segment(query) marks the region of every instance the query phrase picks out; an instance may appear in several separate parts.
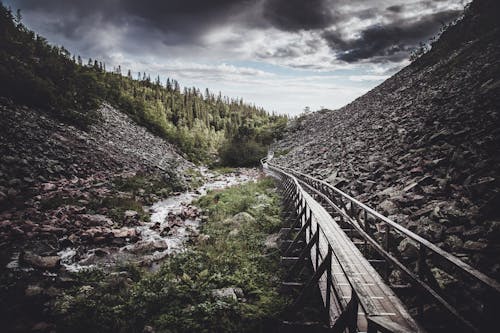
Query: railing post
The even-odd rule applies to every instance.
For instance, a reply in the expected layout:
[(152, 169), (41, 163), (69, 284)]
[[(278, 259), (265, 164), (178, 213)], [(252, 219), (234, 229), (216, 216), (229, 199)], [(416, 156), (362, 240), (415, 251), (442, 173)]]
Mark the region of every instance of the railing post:
[[(325, 260), (327, 260), (326, 267), (326, 277), (327, 282), (325, 300), (325, 307), (327, 315), (327, 321), (329, 325), (331, 325), (330, 320), (331, 295), (332, 291), (332, 287), (333, 283), (332, 278), (332, 268), (331, 270), (332, 262), (332, 250), (329, 244), (328, 247), (328, 251)], [(318, 241), (318, 245), (319, 247), (319, 243)], [(319, 237), (318, 240), (319, 242)]]
[[(391, 229), (389, 225), (387, 223), (385, 226), (385, 230), (384, 247), (386, 252), (389, 253), (390, 253), (390, 233)], [(388, 281), (389, 277), (389, 273), (390, 267), (389, 262), (387, 259), (385, 262), (385, 273), (384, 271), (385, 276), (385, 280)]]
[[(420, 279), (424, 280), (425, 276), (426, 264), (426, 251), (425, 247), (421, 244), (420, 243), (419, 250), (419, 255), (417, 265), (417, 273)], [(418, 294), (418, 301), (417, 316), (421, 319), (423, 319), (423, 314), (424, 316), (423, 310), (424, 302), (422, 294)]]

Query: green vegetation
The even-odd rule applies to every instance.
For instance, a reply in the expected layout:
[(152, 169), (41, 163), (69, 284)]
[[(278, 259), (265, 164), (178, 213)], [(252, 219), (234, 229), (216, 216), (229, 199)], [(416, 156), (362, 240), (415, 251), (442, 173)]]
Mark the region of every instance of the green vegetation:
[[(169, 258), (157, 273), (146, 273), (132, 266), (121, 268), (121, 272), (106, 275), (99, 271), (86, 271), (75, 275), (79, 283), (58, 299), (56, 307), (58, 319), (57, 330), (61, 332), (142, 332), (145, 326), (151, 326), (157, 332), (270, 332), (287, 302), (278, 292), (281, 279), (279, 256), (275, 250), (266, 249), (264, 242), (269, 233), (276, 232), (280, 227), (278, 198), (271, 180), (266, 179), (256, 182), (220, 191), (213, 192), (199, 199), (198, 204), (209, 213), (208, 222), (203, 225), (199, 239), (187, 252)], [(223, 297), (214, 295), (223, 288), (234, 288), (237, 297)]]
[[(163, 86), (159, 77), (153, 82), (147, 73), (138, 73), (135, 80), (130, 70), (123, 76), (120, 65), (110, 73), (102, 62), (90, 59), (85, 65), (80, 56), (76, 57), (63, 47), (52, 46), (42, 37), (27, 29), (21, 22), (20, 14), (16, 16), (2, 5), (0, 11), (0, 82), (2, 88), (1, 94), (19, 103), (41, 108), (49, 111), (66, 121), (84, 128), (97, 119), (97, 109), (101, 102), (106, 101), (128, 114), (138, 123), (174, 143), (193, 161), (213, 161), (220, 148), (236, 144), (243, 144), (245, 152), (261, 154), (272, 140), (271, 133), (278, 131), (286, 124), (287, 117), (269, 114), (262, 109), (245, 103), (240, 99), (230, 99), (206, 90), (202, 93), (198, 88), (181, 88), (177, 81), (168, 79)], [(244, 163), (255, 164), (251, 158), (234, 161), (223, 157), (222, 162), (237, 165)]]

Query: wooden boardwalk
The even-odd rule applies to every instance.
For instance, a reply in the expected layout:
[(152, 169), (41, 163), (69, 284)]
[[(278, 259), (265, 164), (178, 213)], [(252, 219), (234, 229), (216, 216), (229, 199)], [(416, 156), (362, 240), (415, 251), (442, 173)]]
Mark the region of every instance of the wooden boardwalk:
[[(435, 257), (452, 265), (464, 274), (480, 283), (484, 289), (492, 293), (493, 304), (484, 304), (483, 315), (491, 315), (498, 312), (498, 298), (500, 287), (498, 283), (423, 239), (329, 185), (306, 175), (296, 173), (292, 170), (278, 167), (263, 160), (263, 166), (265, 171), (278, 179), (284, 199), (294, 218), (289, 230), (295, 237), (285, 252), (284, 256), (297, 252), (297, 246), (302, 240), (305, 245), (299, 256), (286, 258), (295, 262), (291, 270), (292, 275), (297, 266), (303, 265), (305, 259), (310, 259), (314, 274), (304, 288), (318, 285), (327, 315), (330, 332), (423, 332), (424, 330), (412, 317), (401, 301), (383, 278), (365, 257), (368, 246), (380, 253), (386, 266), (392, 265), (405, 274), (424, 292), (418, 298), (428, 297), (444, 308), (451, 317), (456, 317), (459, 331), (483, 331), (462, 315), (442, 296), (441, 291), (435, 289), (430, 272), (431, 258)], [(419, 247), (418, 272), (416, 273), (401, 263), (390, 251), (390, 238), (397, 232), (417, 243)], [(374, 226), (369, 223), (372, 219), (379, 219), (386, 224), (382, 245), (375, 240), (371, 230)], [(361, 251), (346, 233), (345, 224), (350, 225), (352, 231), (364, 239)], [(484, 327), (488, 327), (488, 321), (483, 321)], [(301, 301), (302, 293), (297, 300), (297, 304)]]

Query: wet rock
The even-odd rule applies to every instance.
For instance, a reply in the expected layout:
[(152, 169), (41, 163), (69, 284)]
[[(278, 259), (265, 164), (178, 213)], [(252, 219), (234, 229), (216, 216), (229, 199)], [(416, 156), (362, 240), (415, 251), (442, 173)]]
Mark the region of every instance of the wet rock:
[(137, 254), (142, 254), (149, 253), (160, 250), (164, 250), (168, 249), (168, 244), (165, 240), (161, 239), (163, 240), (156, 240), (150, 241), (146, 240), (138, 242), (132, 245), (127, 248), (128, 251)]
[(59, 267), (61, 259), (59, 256), (40, 256), (31, 252), (24, 252), (21, 258), (23, 262), (32, 266), (36, 268), (45, 269), (55, 269)]
[(138, 237), (138, 234), (136, 229), (134, 228), (123, 228), (119, 229), (112, 229), (111, 232), (114, 238), (127, 238), (134, 239)]

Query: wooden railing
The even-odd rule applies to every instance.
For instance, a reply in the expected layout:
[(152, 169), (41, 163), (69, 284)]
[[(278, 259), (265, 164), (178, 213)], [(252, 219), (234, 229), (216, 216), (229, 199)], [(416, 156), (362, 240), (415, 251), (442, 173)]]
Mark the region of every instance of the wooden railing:
[[(290, 177), (297, 180), (296, 187), (303, 189), (317, 198), (323, 206), (332, 208), (335, 216), (343, 223), (347, 223), (358, 236), (362, 237), (364, 243), (362, 247), (364, 254), (375, 251), (385, 260), (386, 280), (391, 269), (396, 269), (403, 273), (413, 286), (424, 292), (419, 294), (420, 298), (419, 316), (423, 315), (423, 304), (437, 304), (459, 322), (464, 331), (487, 331), (493, 327), (500, 312), (500, 283), (478, 271), (451, 254), (443, 250), (432, 243), (379, 213), (335, 187), (323, 181), (291, 169), (273, 164), (264, 159), (262, 162), (267, 168), (280, 175), (283, 182)], [(443, 290), (432, 272), (433, 268), (438, 268), (449, 276), (454, 278), (457, 285), (461, 287), (460, 293), (449, 296)], [(417, 258), (413, 261), (403, 257), (398, 253), (396, 245), (404, 238), (409, 239), (418, 253)], [(383, 325), (379, 322), (372, 322), (373, 327)], [(467, 312), (462, 311), (458, 308), (464, 308)], [(471, 306), (478, 303), (478, 307)]]

